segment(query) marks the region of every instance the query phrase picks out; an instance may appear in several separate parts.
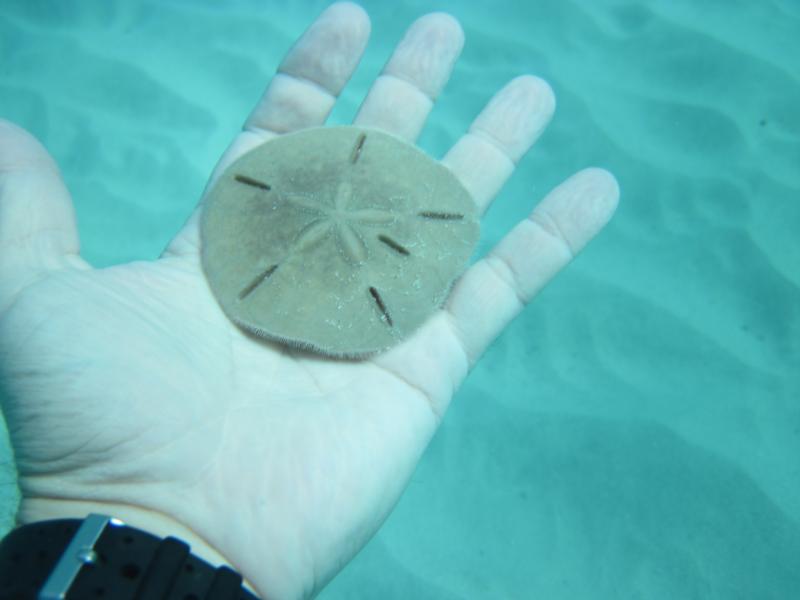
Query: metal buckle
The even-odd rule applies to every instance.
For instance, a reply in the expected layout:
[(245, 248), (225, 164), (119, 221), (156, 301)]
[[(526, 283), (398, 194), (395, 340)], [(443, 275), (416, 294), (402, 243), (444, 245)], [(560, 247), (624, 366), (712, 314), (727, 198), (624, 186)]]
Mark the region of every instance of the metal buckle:
[(107, 525), (117, 526), (125, 524), (118, 520), (106, 515), (91, 513), (85, 518), (75, 534), (37, 596), (37, 600), (64, 600), (72, 583), (82, 567), (87, 564), (96, 563), (97, 557), (94, 547)]

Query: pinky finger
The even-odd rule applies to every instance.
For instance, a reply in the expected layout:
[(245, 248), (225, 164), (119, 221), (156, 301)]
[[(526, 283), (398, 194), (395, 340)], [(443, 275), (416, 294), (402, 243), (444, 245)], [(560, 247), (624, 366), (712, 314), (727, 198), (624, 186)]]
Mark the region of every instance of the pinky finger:
[(472, 266), (456, 284), (445, 307), (451, 316), (451, 321), (472, 365), (504, 328), (524, 307), (609, 221), (617, 206), (619, 195), (618, 183), (608, 171), (592, 168), (577, 173), (552, 191), (533, 211), (527, 218), (512, 229), (487, 256)]

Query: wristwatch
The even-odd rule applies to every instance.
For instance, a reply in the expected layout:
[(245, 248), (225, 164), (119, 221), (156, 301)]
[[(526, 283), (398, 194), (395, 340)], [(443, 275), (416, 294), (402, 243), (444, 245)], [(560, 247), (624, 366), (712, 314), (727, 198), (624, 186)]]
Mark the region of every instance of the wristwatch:
[(161, 538), (129, 526), (110, 516), (91, 513), (84, 519), (65, 519), (44, 521), (24, 525), (13, 530), (0, 543), (0, 600), (259, 600), (243, 586), (241, 575), (226, 566), (216, 567), (191, 554), (189, 544), (173, 537)]

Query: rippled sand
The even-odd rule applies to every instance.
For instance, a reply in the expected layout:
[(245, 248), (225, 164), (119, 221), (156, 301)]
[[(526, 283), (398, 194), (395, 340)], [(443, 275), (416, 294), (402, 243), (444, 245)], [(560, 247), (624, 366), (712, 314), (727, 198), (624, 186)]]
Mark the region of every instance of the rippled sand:
[[(550, 80), (560, 101), (555, 121), (487, 215), (482, 246), (484, 252), (550, 188), (579, 168), (596, 164), (613, 170), (622, 184), (622, 203), (613, 224), (496, 342), (463, 388), (395, 513), (375, 539), (320, 597), (333, 599), (420, 599), (791, 598), (800, 586), (800, 72), (800, 7), (792, 0), (701, 3), (686, 0), (575, 2), (553, 0), (471, 3), (450, 0), (436, 4), (458, 15), (468, 35), (464, 55), (420, 142), (430, 152), (441, 155), (497, 87), (520, 73), (533, 72)], [(11, 0), (0, 14), (0, 114), (32, 130), (57, 157), (75, 197), (85, 257), (98, 266), (156, 256), (190, 212), (216, 159), (249, 111), (286, 48), (324, 4), (244, 0), (228, 11), (185, 1), (122, 3), (52, 3)], [(343, 96), (332, 121), (347, 122), (404, 28), (428, 3), (416, 0), (395, 7), (373, 0), (363, 3), (373, 17), (373, 40), (360, 70)]]

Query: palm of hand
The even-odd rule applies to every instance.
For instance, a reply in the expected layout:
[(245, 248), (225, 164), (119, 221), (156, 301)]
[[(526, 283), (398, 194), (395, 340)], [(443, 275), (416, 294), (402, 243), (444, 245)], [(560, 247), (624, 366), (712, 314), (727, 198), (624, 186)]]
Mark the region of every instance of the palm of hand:
[[(4, 319), (5, 339), (19, 342), (6, 348), (6, 367), (13, 375), (35, 367), (34, 377), (17, 377), (13, 395), (27, 401), (6, 403), (8, 423), (25, 425), (13, 432), (15, 446), (28, 451), (17, 456), (21, 487), (27, 502), (40, 498), (88, 498), (114, 506), (131, 505), (176, 517), (236, 565), (253, 558), (300, 565), (309, 554), (314, 564), (324, 565), (353, 553), (389, 511), (436, 424), (423, 380), (409, 383), (372, 361), (335, 361), (298, 354), (247, 336), (227, 320), (210, 294), (196, 259), (170, 258), (154, 263), (135, 263), (99, 271), (80, 270), (55, 273), (23, 291)], [(302, 556), (273, 555), (276, 549), (295, 548)], [(260, 533), (248, 545), (241, 543), (253, 532)], [(237, 540), (229, 548), (218, 540)], [(356, 526), (364, 531), (359, 537), (351, 533)], [(319, 582), (305, 581), (307, 589)]]
[[(196, 212), (159, 260), (94, 271), (77, 256), (77, 238), (69, 198), (43, 149), (19, 129), (0, 123), (0, 176), (8, 181), (0, 196), (0, 221), (17, 225), (0, 229), (0, 243), (16, 251), (0, 255), (0, 308), (0, 353), (9, 387), (4, 409), (16, 455), (22, 493), (21, 521), (73, 514), (77, 508), (95, 507), (152, 530), (166, 521), (178, 528), (175, 533), (235, 566), (264, 595), (277, 598), (305, 596), (319, 589), (373, 534), (397, 500), (456, 389), (474, 361), (508, 321), (606, 222), (616, 206), (617, 186), (606, 172), (587, 169), (557, 189), (488, 256), (474, 265), (456, 285), (446, 307), (403, 344), (367, 361), (336, 361), (292, 351), (245, 334), (228, 321), (209, 292), (200, 267)], [(321, 123), (359, 59), (369, 31), (365, 14), (352, 4), (337, 4), (326, 11), (295, 46), (216, 172), (247, 150), (275, 134)], [(538, 79), (523, 76), (502, 89), (444, 160), (484, 209), (549, 119), (553, 106), (549, 88)], [(461, 31), (451, 18), (435, 14), (415, 22), (361, 108), (356, 124), (379, 127), (413, 141), (461, 46)], [(399, 94), (405, 94), (401, 119), (394, 107)], [(24, 150), (19, 158), (8, 149)]]

